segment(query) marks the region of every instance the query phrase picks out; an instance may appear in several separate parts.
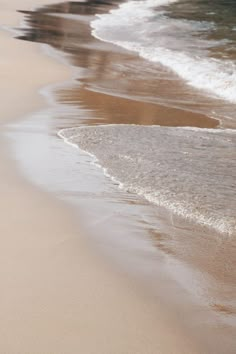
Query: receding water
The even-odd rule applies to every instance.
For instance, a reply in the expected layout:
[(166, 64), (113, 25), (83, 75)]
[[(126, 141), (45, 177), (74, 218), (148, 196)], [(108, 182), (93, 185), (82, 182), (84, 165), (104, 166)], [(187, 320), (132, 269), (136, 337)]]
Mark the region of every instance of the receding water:
[(94, 155), (108, 174), (120, 183), (127, 190), (137, 193), (155, 204), (163, 206), (175, 213), (198, 223), (211, 227), (220, 232), (236, 237), (236, 183), (236, 133), (232, 130), (216, 130), (181, 128), (171, 128), (151, 126), (147, 127), (131, 125), (108, 125), (95, 127), (75, 128), (64, 130), (60, 133), (69, 143), (76, 144), (86, 151)]

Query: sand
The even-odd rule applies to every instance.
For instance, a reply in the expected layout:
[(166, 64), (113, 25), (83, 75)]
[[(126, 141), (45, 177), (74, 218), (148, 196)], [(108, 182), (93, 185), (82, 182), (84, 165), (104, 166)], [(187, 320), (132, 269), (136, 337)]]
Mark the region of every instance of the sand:
[[(1, 214), (0, 231), (0, 257), (1, 261), (0, 274), (1, 293), (0, 310), (0, 353), (19, 354), (41, 354), (45, 353), (56, 354), (94, 353), (99, 354), (125, 353), (166, 354), (174, 353), (189, 354), (199, 352), (186, 333), (179, 326), (177, 320), (161, 308), (161, 304), (152, 302), (138, 287), (117, 271), (113, 270), (89, 245), (71, 211), (52, 197), (30, 185), (21, 177), (9, 155), (5, 138), (1, 136), (0, 161), (1, 165), (0, 176), (0, 210)], [(69, 69), (47, 57), (37, 44), (12, 39), (11, 34), (1, 31), (0, 36), (1, 43), (0, 80), (1, 106), (0, 122), (2, 129), (5, 124), (21, 119), (28, 113), (46, 105), (45, 101), (38, 93), (38, 89), (50, 83), (62, 81), (70, 75)], [(42, 5), (48, 1), (34, 1), (24, 0), (20, 3), (13, 1), (1, 3), (0, 24), (8, 26), (16, 26), (22, 17), (14, 11), (18, 8), (27, 10), (36, 5)]]

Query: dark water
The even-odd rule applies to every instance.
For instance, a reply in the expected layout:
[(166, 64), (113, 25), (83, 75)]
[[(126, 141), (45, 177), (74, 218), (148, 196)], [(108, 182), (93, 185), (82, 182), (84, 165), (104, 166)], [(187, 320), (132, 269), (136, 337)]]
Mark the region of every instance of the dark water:
[(201, 0), (189, 1), (183, 1), (181, 0), (171, 5), (167, 8), (167, 15), (171, 18), (180, 19), (186, 21), (192, 21), (205, 22), (213, 25), (210, 30), (201, 33), (205, 38), (211, 40), (216, 40), (222, 43), (212, 51), (212, 55), (219, 58), (236, 59), (236, 2), (233, 0), (223, 0), (205, 1)]

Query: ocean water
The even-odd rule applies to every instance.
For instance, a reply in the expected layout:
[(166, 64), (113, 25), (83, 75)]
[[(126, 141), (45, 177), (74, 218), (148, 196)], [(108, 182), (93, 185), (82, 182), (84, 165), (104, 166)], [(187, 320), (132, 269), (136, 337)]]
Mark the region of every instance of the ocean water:
[(232, 103), (236, 103), (236, 3), (232, 0), (225, 1), (221, 0), (208, 1), (196, 0), (191, 1), (181, 0), (147, 0), (143, 1), (128, 1), (106, 14), (98, 14), (95, 20), (91, 22), (92, 31), (93, 35), (101, 40), (110, 42), (137, 53), (142, 57), (152, 62), (161, 64), (177, 75), (189, 85), (212, 97), (217, 97)]
[(151, 126), (124, 125), (103, 125), (99, 126), (76, 128), (62, 130), (60, 134), (69, 144), (76, 145), (96, 157), (100, 165), (105, 169), (105, 173), (115, 180), (126, 190), (140, 195), (156, 205), (164, 207), (173, 213), (227, 235), (236, 235), (236, 219), (235, 215), (236, 205), (236, 132), (232, 130), (215, 130), (188, 128), (178, 128)]

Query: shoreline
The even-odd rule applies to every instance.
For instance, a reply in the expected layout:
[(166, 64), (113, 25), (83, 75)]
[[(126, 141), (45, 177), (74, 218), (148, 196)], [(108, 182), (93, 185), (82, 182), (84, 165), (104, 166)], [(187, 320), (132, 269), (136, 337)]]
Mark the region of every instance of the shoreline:
[[(187, 330), (178, 319), (178, 311), (172, 313), (160, 300), (149, 297), (129, 277), (118, 271), (109, 267), (108, 262), (104, 261), (82, 233), (78, 234), (81, 225), (75, 221), (75, 215), (71, 216), (71, 209), (39, 189), (27, 183), (24, 178), (18, 177), (19, 173), (15, 171), (14, 166), (10, 166), (14, 180), (19, 184), (23, 184), (25, 189), (30, 192), (28, 196), (30, 200), (40, 199), (40, 203), (36, 203), (36, 208), (32, 208), (31, 212), (36, 220), (40, 214), (39, 204), (46, 210), (40, 218), (42, 223), (32, 242), (27, 244), (30, 234), (26, 237), (23, 253), (26, 259), (23, 265), (32, 265), (32, 270), (23, 274), (28, 278), (37, 275), (36, 279), (27, 283), (34, 283), (33, 296), (27, 297), (34, 300), (31, 305), (33, 312), (26, 314), (27, 322), (22, 331), (29, 329), (28, 324), (33, 321), (33, 328), (29, 330), (35, 338), (44, 325), (56, 326), (55, 332), (43, 333), (44, 342), (38, 343), (43, 346), (37, 350), (41, 354), (42, 350), (60, 351), (73, 354), (81, 350), (85, 353), (99, 353), (109, 354), (115, 352), (154, 353), (158, 352), (168, 354), (173, 351), (188, 354), (197, 352), (202, 353), (203, 348), (208, 352), (206, 347), (198, 348), (201, 344), (201, 338), (196, 340), (194, 330)], [(25, 341), (21, 354), (25, 354), (25, 350), (35, 353), (33, 343)], [(41, 254), (39, 255), (37, 247), (43, 252), (43, 279), (40, 278)], [(32, 318), (32, 314), (35, 310), (42, 323)], [(41, 56), (37, 65), (45, 67), (41, 60), (44, 54), (37, 52)], [(35, 297), (36, 293), (43, 297), (37, 301)], [(27, 309), (27, 304), (23, 303), (23, 311)], [(39, 310), (43, 305), (44, 311), (43, 315)], [(28, 249), (29, 244), (31, 253), (29, 258)], [(43, 232), (43, 240), (38, 240)], [(13, 352), (19, 352), (18, 346)], [(124, 327), (124, 319), (128, 325)], [(60, 342), (58, 336), (63, 336)], [(92, 337), (95, 343), (90, 343)], [(34, 48), (40, 47), (35, 43)], [(48, 221), (44, 225), (44, 218)], [(16, 253), (20, 250), (16, 246)], [(19, 186), (14, 190), (19, 191)], [(49, 223), (51, 228), (47, 230)], [(26, 230), (24, 224), (22, 229)], [(36, 246), (32, 243), (36, 241)], [(26, 347), (30, 344), (31, 348)], [(50, 211), (50, 215), (46, 214)], [(36, 259), (32, 259), (35, 255)], [(59, 74), (60, 70), (55, 75)]]
[[(178, 348), (181, 354), (198, 353), (192, 342), (182, 331), (178, 324), (159, 306), (148, 300), (145, 295), (137, 294), (136, 286), (110, 268), (88, 246), (86, 241), (79, 235), (77, 222), (71, 216), (68, 209), (49, 195), (34, 187), (20, 177), (12, 160), (8, 158), (7, 144), (2, 136), (1, 145), (1, 206), (2, 214), (0, 248), (3, 265), (1, 269), (1, 287), (2, 299), (0, 309), (4, 323), (4, 331), (0, 337), (0, 348), (2, 352), (17, 353), (41, 353), (45, 352), (58, 353), (101, 353), (154, 353), (159, 352), (168, 354)], [(5, 45), (5, 57), (13, 60), (4, 65), (4, 72), (9, 73), (9, 68), (16, 69), (1, 84), (6, 109), (2, 118), (3, 126), (36, 110), (45, 105), (45, 101), (39, 98), (38, 89), (50, 83), (61, 81), (68, 76), (67, 69), (64, 73), (62, 66), (42, 55), (41, 48), (34, 44), (18, 41), (5, 34), (1, 34), (1, 39)], [(19, 17), (15, 13), (16, 5), (12, 2), (7, 11), (8, 25), (16, 25)], [(26, 0), (21, 6), (26, 8), (36, 4)], [(24, 67), (30, 67), (30, 75), (26, 81)], [(43, 66), (43, 76), (40, 70)], [(169, 337), (171, 332), (171, 342)]]

